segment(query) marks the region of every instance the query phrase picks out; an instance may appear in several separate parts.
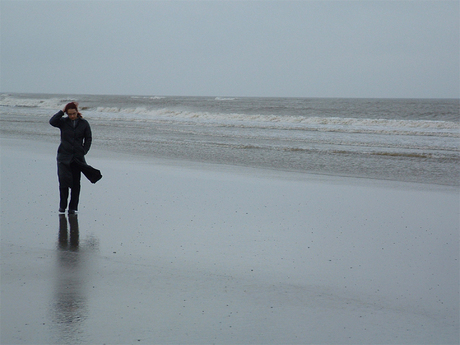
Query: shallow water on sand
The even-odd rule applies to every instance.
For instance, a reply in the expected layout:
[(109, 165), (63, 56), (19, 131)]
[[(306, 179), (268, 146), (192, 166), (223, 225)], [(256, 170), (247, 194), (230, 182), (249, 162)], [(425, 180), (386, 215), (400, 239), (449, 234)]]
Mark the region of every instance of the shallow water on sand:
[(58, 194), (53, 143), (11, 140), (2, 140), (1, 246), (2, 274), (1, 343), (8, 343), (269, 343), (455, 343), (458, 339), (458, 258), (458, 189), (438, 186), (326, 177), (244, 168), (162, 161), (141, 156), (128, 157), (95, 149), (89, 157), (105, 176), (95, 186), (83, 181), (80, 214), (76, 217), (57, 215)]

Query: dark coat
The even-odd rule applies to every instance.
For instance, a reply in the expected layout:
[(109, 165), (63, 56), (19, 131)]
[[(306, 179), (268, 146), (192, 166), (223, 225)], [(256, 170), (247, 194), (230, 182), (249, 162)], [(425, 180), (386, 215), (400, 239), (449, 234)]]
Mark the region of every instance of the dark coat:
[(61, 134), (61, 143), (58, 149), (57, 160), (60, 163), (69, 164), (76, 159), (82, 162), (85, 162), (85, 156), (90, 149), (92, 141), (92, 135), (90, 125), (85, 119), (79, 118), (75, 127), (72, 126), (72, 121), (67, 117), (63, 117), (64, 113), (63, 111), (59, 111), (50, 119), (49, 123), (55, 127), (60, 128)]
[(84, 119), (80, 118), (78, 119), (75, 127), (73, 127), (72, 122), (68, 117), (63, 117), (64, 113), (63, 111), (59, 111), (50, 119), (49, 123), (53, 126), (59, 128), (61, 132), (61, 143), (58, 149), (57, 155), (58, 169), (58, 174), (61, 182), (65, 185), (71, 185), (71, 181), (68, 181), (70, 163), (74, 162), (88, 179), (93, 183), (96, 183), (102, 176), (100, 171), (86, 164), (85, 157), (91, 147), (92, 139), (91, 129), (89, 123)]

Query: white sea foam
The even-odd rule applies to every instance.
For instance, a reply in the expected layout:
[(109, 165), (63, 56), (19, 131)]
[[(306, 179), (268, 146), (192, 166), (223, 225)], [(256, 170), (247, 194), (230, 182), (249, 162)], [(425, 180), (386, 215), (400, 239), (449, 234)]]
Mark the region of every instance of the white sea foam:
[(203, 125), (214, 125), (239, 127), (288, 129), (322, 131), (353, 132), (410, 135), (434, 135), (454, 137), (460, 137), (460, 123), (447, 121), (413, 120), (367, 119), (328, 117), (316, 117), (269, 115), (232, 114), (201, 112), (179, 111), (165, 108), (156, 110), (150, 110), (144, 107), (130, 108), (108, 107), (98, 107), (92, 116), (103, 119), (108, 118), (116, 120), (143, 122), (167, 121), (188, 122), (199, 123)]
[(142, 99), (159, 100), (164, 99), (167, 97), (161, 96), (132, 96), (129, 98), (134, 99)]
[(13, 97), (9, 95), (1, 95), (2, 99), (0, 99), (0, 106), (19, 107), (33, 107), (49, 109), (61, 108), (67, 103), (76, 100), (71, 98), (51, 98), (47, 99), (41, 98), (42, 99), (32, 98), (23, 98), (25, 99)]
[(218, 101), (231, 101), (236, 100), (236, 98), (228, 97), (216, 97), (215, 100)]
[[(449, 121), (380, 119), (343, 117), (331, 117), (272, 114), (272, 115), (233, 113), (205, 112), (180, 110), (168, 108), (156, 109), (149, 108), (147, 106), (127, 107), (102, 106), (95, 108), (84, 108), (85, 115), (93, 118), (140, 122), (156, 122), (160, 121), (175, 122), (228, 127), (254, 128), (265, 129), (293, 129), (298, 130), (358, 133), (393, 134), (402, 135), (432, 135), (448, 137), (460, 137), (460, 122)], [(75, 99), (68, 97), (32, 98), (22, 98), (3, 93), (0, 97), (0, 106), (13, 107), (23, 107), (49, 109), (61, 109), (64, 104)], [(133, 99), (141, 99), (160, 100), (166, 98), (158, 96), (132, 96)], [(235, 100), (235, 98), (216, 97), (215, 99), (220, 101)]]

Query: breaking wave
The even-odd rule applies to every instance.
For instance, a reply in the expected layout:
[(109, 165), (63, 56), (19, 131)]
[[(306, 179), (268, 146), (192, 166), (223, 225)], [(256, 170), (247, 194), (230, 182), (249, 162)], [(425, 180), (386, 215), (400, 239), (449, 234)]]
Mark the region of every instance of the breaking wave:
[(266, 128), (329, 131), (354, 132), (391, 134), (418, 135), (434, 135), (460, 137), (460, 123), (447, 121), (413, 120), (369, 119), (330, 117), (313, 117), (278, 115), (225, 114), (219, 113), (180, 111), (169, 109), (149, 110), (145, 107), (129, 108), (105, 107), (98, 107), (92, 116), (103, 119), (143, 122), (153, 122), (157, 121), (199, 123), (203, 125), (221, 126)]
[(0, 106), (17, 107), (43, 108), (47, 109), (51, 109), (62, 108), (66, 103), (76, 100), (71, 98), (51, 98), (47, 99), (39, 98), (41, 99), (33, 98), (20, 98), (12, 97), (7, 94), (1, 95), (2, 99), (0, 99)]
[[(419, 120), (337, 117), (309, 116), (274, 114), (270, 115), (260, 114), (229, 113), (190, 111), (171, 108), (150, 108), (146, 106), (115, 106), (81, 107), (85, 117), (102, 120), (108, 119), (121, 121), (146, 122), (190, 123), (206, 126), (214, 126), (248, 128), (320, 131), (356, 133), (391, 134), (402, 135), (432, 135), (444, 137), (460, 137), (460, 123), (451, 121)], [(30, 98), (17, 97), (4, 93), (0, 98), (0, 106), (13, 107), (22, 107), (52, 109), (61, 109), (66, 103), (75, 99), (70, 97)], [(161, 100), (166, 97), (152, 96), (131, 96), (133, 100), (140, 99)], [(216, 101), (231, 101), (237, 98), (215, 97)]]

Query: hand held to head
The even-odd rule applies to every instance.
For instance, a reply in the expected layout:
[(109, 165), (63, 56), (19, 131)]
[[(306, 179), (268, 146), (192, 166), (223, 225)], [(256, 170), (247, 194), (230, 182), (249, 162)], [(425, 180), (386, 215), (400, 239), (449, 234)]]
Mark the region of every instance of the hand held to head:
[(70, 109), (74, 109), (76, 112), (78, 117), (80, 118), (82, 117), (80, 112), (78, 110), (78, 102), (71, 102), (67, 104), (66, 104), (64, 108), (63, 107), (63, 112), (67, 114), (68, 116), (68, 112)]

